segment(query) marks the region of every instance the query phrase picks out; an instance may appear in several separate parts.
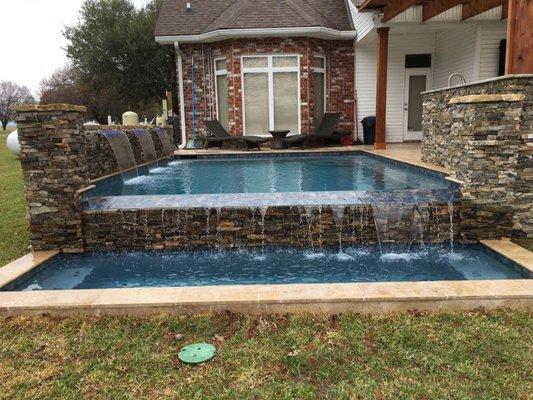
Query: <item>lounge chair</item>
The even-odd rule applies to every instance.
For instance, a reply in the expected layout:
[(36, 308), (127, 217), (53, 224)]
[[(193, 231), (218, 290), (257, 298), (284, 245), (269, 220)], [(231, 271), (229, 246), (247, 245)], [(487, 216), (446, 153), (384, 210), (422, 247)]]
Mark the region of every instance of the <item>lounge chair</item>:
[(222, 148), (222, 145), (227, 142), (243, 142), (247, 149), (256, 149), (260, 150), (260, 145), (273, 139), (269, 137), (251, 136), (231, 136), (223, 127), (218, 120), (204, 120), (204, 124), (210, 135), (205, 138), (206, 142), (205, 147), (207, 149), (211, 147), (218, 147)]
[(302, 144), (302, 145), (310, 139), (317, 138), (323, 140), (326, 145), (331, 142), (339, 143), (344, 136), (350, 135), (350, 132), (342, 132), (334, 131), (339, 122), (342, 115), (341, 113), (325, 113), (320, 124), (315, 131), (315, 133), (309, 135), (305, 134), (289, 136), (282, 141), (290, 148), (295, 145)]

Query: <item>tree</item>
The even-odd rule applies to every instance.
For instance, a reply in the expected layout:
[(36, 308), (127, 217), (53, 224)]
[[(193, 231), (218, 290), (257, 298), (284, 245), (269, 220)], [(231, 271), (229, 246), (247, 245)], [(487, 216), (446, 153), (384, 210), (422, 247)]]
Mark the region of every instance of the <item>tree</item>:
[(95, 93), (105, 93), (107, 98), (113, 99), (114, 104), (108, 104), (109, 114), (117, 116), (112, 109), (126, 110), (131, 109), (141, 114), (145, 113), (163, 98), (166, 90), (172, 90), (175, 84), (174, 59), (173, 49), (156, 44), (153, 34), (161, 0), (153, 0), (138, 11), (130, 0), (86, 0), (82, 6), (78, 23), (65, 29), (64, 34), (68, 41), (66, 51), (74, 69), (79, 73), (80, 81)]
[(97, 120), (102, 123), (107, 123), (107, 115), (113, 114), (120, 111), (115, 108), (116, 101), (108, 96), (105, 91), (92, 91), (86, 84), (81, 81), (80, 75), (77, 70), (70, 66), (66, 66), (57, 70), (50, 76), (42, 80), (40, 84), (40, 104), (65, 103), (87, 106), (87, 118)]
[(0, 84), (0, 120), (3, 130), (5, 130), (9, 121), (13, 118), (13, 113), (11, 109), (12, 106), (22, 104), (35, 103), (35, 100), (30, 91), (26, 86), (22, 86), (10, 81), (2, 81)]

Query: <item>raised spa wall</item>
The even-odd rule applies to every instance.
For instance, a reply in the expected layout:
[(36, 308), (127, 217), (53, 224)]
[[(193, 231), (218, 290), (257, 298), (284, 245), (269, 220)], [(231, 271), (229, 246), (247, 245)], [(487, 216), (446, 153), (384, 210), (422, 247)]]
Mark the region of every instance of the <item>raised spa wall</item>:
[(422, 156), (423, 161), (448, 168), (451, 172), (451, 177), (461, 181), (461, 239), (472, 240), (513, 236), (533, 238), (533, 75), (511, 75), (498, 78), (462, 86), (432, 91), (424, 93)]
[[(15, 107), (21, 153), (20, 159), (24, 178), (27, 204), (27, 217), (29, 221), (30, 241), (33, 250), (49, 250), (80, 251), (84, 249), (82, 190), (90, 185), (92, 180), (119, 172), (119, 168), (111, 148), (105, 138), (99, 134), (102, 130), (117, 129), (125, 131), (129, 136), (137, 163), (141, 164), (145, 162), (140, 145), (131, 131), (134, 127), (110, 126), (82, 126), (85, 107), (62, 104), (52, 105), (25, 105)], [(162, 146), (157, 136), (150, 127), (143, 126), (151, 131), (158, 157), (162, 157)], [(174, 141), (173, 128), (165, 127), (173, 143)]]
[[(364, 244), (408, 243), (412, 241), (430, 243), (447, 243), (459, 229), (458, 208), (452, 209), (445, 203), (434, 203), (421, 207), (414, 205), (405, 205), (399, 217), (386, 221), (387, 211), (381, 206), (379, 215), (371, 205), (307, 207), (272, 207), (259, 209), (239, 208), (206, 209), (200, 208), (182, 209), (85, 211), (83, 215), (85, 250), (123, 250), (127, 249), (144, 250), (185, 249), (194, 247), (211, 248), (225, 248), (271, 246), (292, 246), (303, 247), (342, 246)], [(390, 207), (396, 210), (401, 206), (394, 203)], [(453, 215), (450, 219), (450, 210)]]
[[(124, 130), (128, 134), (132, 127), (82, 127), (83, 107), (67, 105), (44, 106), (21, 106), (16, 109), (22, 153), (21, 162), (26, 186), (32, 250), (61, 250), (67, 252), (102, 250), (146, 250), (200, 247), (231, 247), (280, 245), (303, 246), (330, 246), (395, 242), (406, 243), (422, 241), (438, 243), (447, 242), (460, 231), (459, 207), (438, 199), (418, 205), (402, 205), (402, 201), (390, 202), (391, 215), (383, 204), (378, 207), (368, 202), (338, 207), (325, 205), (320, 208), (278, 206), (260, 209), (247, 207), (214, 209), (192, 208), (151, 209), (121, 210), (83, 210), (83, 193), (93, 180), (119, 171), (114, 155), (105, 138), (98, 133), (108, 128)], [(145, 162), (139, 145), (133, 135), (129, 134), (138, 165)], [(153, 134), (156, 147), (160, 150), (157, 137)], [(403, 207), (401, 213), (397, 213), (399, 207)]]

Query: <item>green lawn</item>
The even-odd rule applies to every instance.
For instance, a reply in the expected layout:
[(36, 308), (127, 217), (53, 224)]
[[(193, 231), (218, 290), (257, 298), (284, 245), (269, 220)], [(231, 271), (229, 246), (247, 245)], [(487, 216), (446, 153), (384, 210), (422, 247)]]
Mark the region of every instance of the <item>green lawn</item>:
[(0, 266), (19, 257), (28, 251), (29, 238), (27, 221), (25, 217), (26, 209), (20, 164), (17, 158), (7, 150), (5, 142), (8, 133), (0, 129), (0, 239)]
[[(533, 392), (531, 340), (533, 334), (530, 313), (502, 310), (494, 313), (477, 312), (457, 314), (411, 314), (366, 317), (357, 315), (343, 315), (336, 317), (289, 316), (269, 316), (255, 317), (226, 314), (212, 316), (135, 318), (119, 317), (100, 318), (76, 317), (65, 319), (46, 317), (19, 317), (0, 321), (0, 399), (101, 399), (360, 399), (530, 399)], [(176, 356), (180, 346), (206, 340), (217, 345), (218, 354), (212, 362), (196, 367), (181, 365)], [(175, 335), (184, 335), (177, 341)]]

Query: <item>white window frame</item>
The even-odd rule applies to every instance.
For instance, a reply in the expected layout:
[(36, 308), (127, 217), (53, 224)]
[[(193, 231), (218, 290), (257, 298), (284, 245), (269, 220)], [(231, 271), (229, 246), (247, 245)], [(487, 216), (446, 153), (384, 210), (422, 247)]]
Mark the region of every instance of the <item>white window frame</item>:
[(319, 73), (323, 74), (324, 78), (324, 113), (326, 113), (328, 109), (327, 106), (327, 63), (326, 56), (324, 55), (314, 55), (312, 59), (317, 58), (323, 59), (324, 63), (324, 67), (322, 68), (314, 67), (313, 65), (313, 73)]
[[(269, 126), (269, 130), (275, 130), (274, 100), (274, 73), (281, 72), (297, 72), (297, 98), (298, 102), (297, 106), (298, 110), (298, 132), (291, 132), (290, 134), (301, 134), (301, 93), (300, 54), (253, 54), (241, 56), (241, 86), (243, 113), (243, 135), (248, 135), (246, 127), (246, 112), (245, 101), (244, 78), (244, 73), (266, 73), (268, 76)], [(267, 67), (251, 68), (244, 68), (244, 60), (247, 58), (267, 58), (268, 62)], [(297, 61), (297, 66), (293, 67), (274, 67), (273, 62), (274, 58), (282, 58), (285, 57), (296, 57)], [(268, 132), (263, 133), (250, 133), (253, 135), (269, 136)]]
[[(218, 57), (213, 60), (215, 79), (214, 83), (215, 91), (215, 99), (216, 111), (217, 119), (220, 120), (219, 107), (219, 99), (218, 92), (217, 77), (220, 76), (225, 75), (227, 80), (228, 79), (227, 62), (227, 58), (225, 57)], [(218, 71), (217, 70), (217, 61), (222, 61), (220, 60), (225, 60), (226, 62), (226, 69)]]

